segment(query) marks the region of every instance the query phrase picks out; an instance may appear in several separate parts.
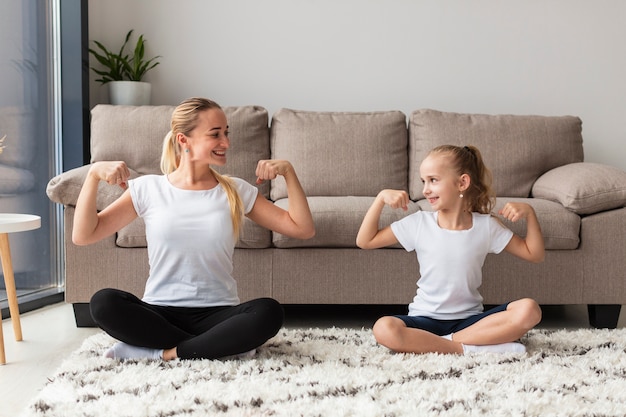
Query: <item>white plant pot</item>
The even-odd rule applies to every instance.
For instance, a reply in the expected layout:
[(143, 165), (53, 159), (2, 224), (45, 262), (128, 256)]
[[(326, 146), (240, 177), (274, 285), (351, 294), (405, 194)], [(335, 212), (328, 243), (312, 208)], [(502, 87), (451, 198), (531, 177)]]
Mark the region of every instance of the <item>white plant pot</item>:
[(136, 106), (143, 105), (149, 105), (151, 98), (151, 84), (146, 82), (132, 81), (110, 81), (109, 86), (110, 102), (114, 105), (132, 105)]

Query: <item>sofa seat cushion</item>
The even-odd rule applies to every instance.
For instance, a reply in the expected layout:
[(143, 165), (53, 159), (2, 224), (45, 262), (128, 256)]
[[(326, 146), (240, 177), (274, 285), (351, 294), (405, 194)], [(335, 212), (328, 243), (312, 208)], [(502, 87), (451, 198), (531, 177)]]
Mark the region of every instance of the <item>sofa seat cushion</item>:
[[(273, 233), (273, 242), (276, 247), (281, 248), (312, 247), (356, 248), (356, 237), (364, 216), (376, 197), (343, 196), (345, 197), (308, 197), (309, 206), (311, 210), (316, 229), (316, 234), (312, 239), (304, 240), (290, 238), (278, 233)], [(411, 202), (407, 212), (399, 209), (395, 210), (386, 206), (382, 211), (380, 224), (382, 228), (411, 213), (420, 209), (416, 203)], [(276, 205), (284, 209), (288, 209), (288, 199), (282, 199), (275, 202)]]
[[(371, 112), (312, 112), (281, 109), (273, 115), (270, 134), (273, 159), (288, 159), (294, 166), (304, 190), (307, 196), (375, 196), (383, 188), (407, 189), (407, 171), (408, 167), (406, 115), (399, 111)], [(286, 185), (282, 176), (272, 181), (271, 198), (274, 201), (287, 197)]]
[(558, 202), (568, 209), (578, 214), (591, 214), (626, 206), (626, 172), (618, 168), (596, 163), (582, 162), (559, 167), (547, 172), (538, 179), (532, 187), (532, 196)]
[(495, 195), (526, 198), (530, 196), (532, 186), (539, 176), (554, 168), (571, 163), (583, 162), (582, 131), (582, 122), (578, 117), (568, 116), (502, 115), (467, 114), (449, 113), (427, 109), (414, 111), (409, 118), (409, 189), (411, 199), (416, 200), (423, 198), (419, 169), (421, 162), (434, 147), (447, 144), (462, 146), (473, 145), (479, 149), (488, 168), (493, 172)]
[(35, 178), (32, 172), (25, 169), (17, 168), (0, 164), (0, 195), (13, 195), (26, 193), (34, 187), (35, 183)]
[[(580, 234), (581, 218), (576, 214), (568, 210), (558, 203), (542, 199), (534, 198), (520, 198), (498, 197), (496, 203), (492, 212), (497, 214), (500, 209), (508, 202), (522, 202), (530, 204), (535, 211), (542, 230), (546, 250), (568, 250), (577, 249), (580, 241)], [(504, 219), (498, 215), (505, 225), (515, 233), (523, 237), (526, 235), (526, 222), (523, 220), (514, 223)], [(427, 200), (423, 199), (417, 202), (422, 210), (432, 210)]]

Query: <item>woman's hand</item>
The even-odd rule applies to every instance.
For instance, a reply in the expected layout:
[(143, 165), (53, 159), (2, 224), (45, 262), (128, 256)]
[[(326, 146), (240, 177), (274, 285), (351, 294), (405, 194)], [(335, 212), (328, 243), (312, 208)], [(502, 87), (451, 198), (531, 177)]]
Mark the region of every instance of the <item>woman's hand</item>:
[(111, 185), (119, 185), (122, 189), (127, 189), (127, 182), (130, 176), (130, 172), (125, 162), (121, 161), (99, 161), (92, 165), (88, 173), (91, 177), (100, 181), (104, 181)]
[(293, 171), (293, 167), (289, 161), (283, 160), (260, 160), (257, 165), (255, 173), (257, 177), (256, 184), (260, 184), (266, 180), (271, 180), (275, 179), (279, 175), (284, 176)]

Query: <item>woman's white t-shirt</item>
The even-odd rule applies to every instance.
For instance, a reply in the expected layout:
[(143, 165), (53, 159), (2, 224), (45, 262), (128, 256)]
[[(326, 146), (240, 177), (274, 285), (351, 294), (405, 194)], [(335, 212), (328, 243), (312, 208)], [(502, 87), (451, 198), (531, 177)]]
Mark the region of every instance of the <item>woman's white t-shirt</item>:
[(505, 227), (493, 215), (473, 213), (473, 224), (469, 230), (451, 230), (443, 229), (437, 224), (438, 212), (419, 211), (393, 223), (391, 229), (401, 245), (408, 251), (415, 250), (420, 267), (420, 277), (417, 282), (418, 287), (415, 297), (409, 307), (409, 316), (422, 316), (445, 320), (463, 319), (482, 312), (483, 308), (482, 303), (483, 299), (478, 290), (482, 282), (482, 267), (487, 253), (499, 253), (506, 247), (513, 235), (512, 231)]
[[(130, 193), (135, 210), (145, 223), (150, 271), (143, 298), (145, 302), (157, 305), (192, 307), (235, 305), (239, 303), (236, 283), (232, 275), (232, 257), (235, 243), (229, 205), (225, 191), (220, 184), (209, 190), (185, 190), (174, 187), (164, 175), (145, 175), (129, 181)], [(245, 214), (252, 210), (258, 193), (257, 188), (238, 178), (231, 177), (242, 199)]]

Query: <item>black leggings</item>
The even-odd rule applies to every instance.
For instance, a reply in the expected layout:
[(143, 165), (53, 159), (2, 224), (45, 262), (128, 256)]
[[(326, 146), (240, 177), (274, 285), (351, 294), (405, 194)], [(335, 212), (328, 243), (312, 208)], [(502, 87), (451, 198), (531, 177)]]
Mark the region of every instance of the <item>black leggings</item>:
[(197, 358), (214, 359), (246, 352), (258, 347), (277, 334), (283, 323), (284, 314), (282, 306), (276, 301), (270, 298), (262, 298), (246, 302), (236, 306), (228, 306), (193, 308), (150, 305), (144, 302), (132, 294), (116, 289), (103, 289), (94, 294), (90, 302), (91, 315), (98, 326), (113, 337), (130, 345), (160, 349), (177, 348), (177, 356), (182, 359), (193, 359)]

